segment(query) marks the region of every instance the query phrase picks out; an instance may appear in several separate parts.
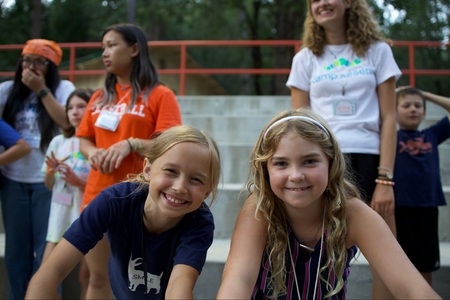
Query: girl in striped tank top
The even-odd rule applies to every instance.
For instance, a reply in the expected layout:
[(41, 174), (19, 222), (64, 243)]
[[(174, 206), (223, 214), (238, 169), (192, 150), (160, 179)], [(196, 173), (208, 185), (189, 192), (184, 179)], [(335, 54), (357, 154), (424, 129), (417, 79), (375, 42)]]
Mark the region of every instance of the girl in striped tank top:
[(345, 160), (334, 135), (325, 121), (309, 109), (301, 108), (280, 113), (267, 124), (258, 139), (251, 153), (251, 178), (247, 185), (250, 195), (240, 211), (232, 238), (231, 247), (218, 294), (218, 299), (345, 299), (346, 285), (350, 270), (350, 262), (359, 248), (371, 265), (378, 273), (396, 298), (439, 299), (439, 295), (432, 289), (408, 259), (383, 219), (363, 201), (345, 168)]

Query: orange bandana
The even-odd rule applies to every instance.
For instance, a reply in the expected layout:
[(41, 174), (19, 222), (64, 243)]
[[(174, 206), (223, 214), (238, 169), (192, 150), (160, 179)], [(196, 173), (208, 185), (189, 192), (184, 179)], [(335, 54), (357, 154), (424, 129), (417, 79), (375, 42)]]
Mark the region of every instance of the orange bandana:
[(23, 47), (22, 55), (28, 54), (32, 54), (41, 56), (53, 62), (57, 67), (61, 61), (62, 57), (62, 51), (58, 44), (53, 41), (48, 40), (44, 39), (33, 39), (27, 41), (24, 48)]

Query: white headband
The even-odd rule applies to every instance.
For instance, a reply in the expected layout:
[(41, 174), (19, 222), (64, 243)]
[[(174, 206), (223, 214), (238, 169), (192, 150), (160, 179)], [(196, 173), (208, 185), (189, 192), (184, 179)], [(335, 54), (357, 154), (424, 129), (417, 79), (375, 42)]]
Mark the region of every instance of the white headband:
[(281, 123), (289, 120), (296, 119), (303, 120), (314, 124), (319, 127), (325, 132), (328, 137), (330, 137), (329, 133), (324, 126), (315, 120), (309, 117), (301, 116), (287, 116), (289, 117), (285, 117), (278, 120), (269, 126), (264, 133), (263, 139), (265, 139), (266, 136), (269, 131), (274, 127)]

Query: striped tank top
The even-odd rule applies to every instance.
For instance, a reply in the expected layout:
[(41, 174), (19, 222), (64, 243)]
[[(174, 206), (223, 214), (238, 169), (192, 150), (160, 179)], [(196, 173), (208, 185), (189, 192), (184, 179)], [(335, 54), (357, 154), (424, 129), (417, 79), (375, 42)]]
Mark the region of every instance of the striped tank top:
[[(288, 228), (289, 233), (288, 235), (289, 241), (292, 251), (292, 255), (296, 268), (296, 273), (301, 299), (313, 299), (316, 276), (320, 252), (321, 240), (317, 242), (311, 255), (307, 255), (302, 251), (298, 241), (290, 225)], [(257, 281), (252, 295), (252, 299), (271, 299), (272, 290), (268, 283), (268, 279), (270, 275), (268, 255), (265, 251), (262, 261)], [(298, 295), (296, 286), (294, 273), (292, 267), (289, 251), (287, 248), (286, 255), (285, 269), (289, 271), (286, 277), (286, 283), (287, 293), (278, 297), (278, 299), (287, 300), (291, 300), (298, 299)], [(343, 274), (344, 286), (338, 293), (327, 299), (345, 299), (347, 278), (350, 272), (350, 262), (358, 251), (355, 245), (347, 250), (346, 266)], [(316, 299), (323, 299), (328, 292), (326, 285), (319, 280), (318, 286), (316, 290)], [(334, 289), (337, 281), (335, 273), (331, 271), (329, 282)], [(327, 262), (327, 256), (324, 243), (321, 261), (321, 267)], [(323, 273), (322, 277), (327, 278), (327, 274)]]

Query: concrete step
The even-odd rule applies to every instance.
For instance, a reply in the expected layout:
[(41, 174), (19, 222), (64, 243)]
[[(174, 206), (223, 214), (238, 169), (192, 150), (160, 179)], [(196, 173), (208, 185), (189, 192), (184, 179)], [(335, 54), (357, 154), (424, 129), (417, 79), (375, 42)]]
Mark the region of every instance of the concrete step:
[(217, 143), (244, 143), (248, 145), (253, 145), (256, 141), (265, 125), (270, 121), (273, 116), (272, 114), (264, 114), (243, 116), (241, 115), (228, 115), (196, 114), (194, 115), (183, 115), (183, 124), (190, 125), (202, 129), (213, 137)]
[[(227, 183), (237, 183), (246, 182), (249, 172), (249, 162), (251, 151), (253, 147), (253, 143), (241, 142), (224, 142), (222, 143), (218, 143), (219, 148), (222, 159), (222, 166), (223, 170), (222, 175), (223, 181)], [(450, 145), (439, 145), (440, 165), (440, 169), (441, 179), (443, 186), (450, 186)], [(254, 136), (248, 135), (248, 139), (258, 138)], [(213, 132), (212, 136), (217, 135)]]
[(196, 114), (231, 115), (229, 114), (245, 116), (264, 114), (274, 115), (278, 112), (290, 108), (291, 104), (290, 96), (177, 96), (179, 104), (183, 117), (189, 115)]
[(441, 242), (450, 242), (450, 186), (446, 186), (445, 185), (444, 190), (446, 196), (447, 204), (448, 205), (439, 207), (439, 238)]
[(443, 186), (450, 186), (450, 144), (448, 145), (440, 145), (438, 149), (439, 149), (440, 166), (440, 170), (441, 178)]
[(227, 143), (225, 144), (219, 144), (219, 148), (221, 156), (222, 166), (222, 170), (221, 179), (223, 183), (241, 184), (246, 182), (248, 178), (249, 174), (250, 153), (253, 145), (240, 143), (233, 144)]
[[(214, 235), (214, 239), (227, 239), (231, 238), (234, 227), (235, 221), (246, 194), (243, 190), (243, 184), (224, 184), (220, 190), (218, 196), (216, 200), (210, 207), (214, 217), (215, 227)], [(210, 203), (210, 199), (209, 198), (206, 203)]]
[[(214, 216), (216, 226), (215, 233), (215, 238), (231, 238), (234, 227), (234, 223), (240, 208), (246, 196), (246, 191), (243, 184), (224, 184), (221, 188), (219, 192), (218, 198), (211, 208)], [(448, 205), (439, 207), (439, 237), (441, 242), (450, 242), (450, 206)], [(450, 186), (445, 186), (444, 189), (447, 201), (450, 204)]]
[[(218, 197), (211, 207), (211, 210), (214, 216), (215, 228), (214, 239), (224, 239), (231, 238), (234, 227), (234, 224), (240, 208), (247, 194), (244, 184), (233, 184), (228, 183), (224, 184), (220, 184), (219, 189)], [(439, 207), (439, 237), (441, 242), (450, 242), (450, 208), (448, 205)], [(0, 207), (0, 256), (2, 256), (4, 251), (4, 233), (3, 222)], [(450, 186), (446, 186), (444, 189), (448, 203), (450, 203)], [(210, 203), (211, 199), (207, 199), (207, 203)]]

